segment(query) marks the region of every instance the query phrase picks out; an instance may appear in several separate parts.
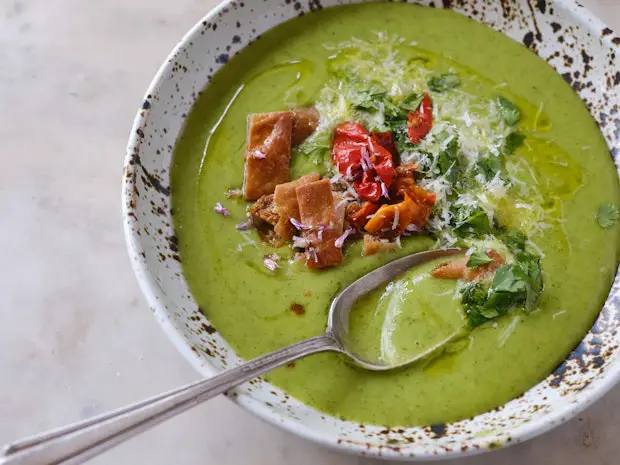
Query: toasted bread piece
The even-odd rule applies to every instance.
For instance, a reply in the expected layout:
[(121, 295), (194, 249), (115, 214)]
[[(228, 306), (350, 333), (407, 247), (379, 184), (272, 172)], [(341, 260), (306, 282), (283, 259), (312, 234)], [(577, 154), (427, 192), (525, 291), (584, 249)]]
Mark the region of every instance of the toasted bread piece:
[(289, 178), (289, 171), (293, 117), (291, 112), (272, 112), (274, 113), (256, 114), (250, 115), (248, 122), (248, 131), (244, 180), (244, 195), (246, 200), (256, 200), (262, 196), (272, 194), (275, 189), (276, 185), (287, 182)]
[(306, 263), (309, 268), (322, 268), (339, 264), (343, 260), (342, 249), (335, 246), (336, 239), (341, 235), (344, 215), (344, 208), (340, 207), (338, 215), (335, 209), (334, 198), (329, 180), (325, 179), (299, 186), (296, 190), (301, 222), (304, 228), (303, 236), (310, 245), (306, 248)]
[(382, 251), (392, 250), (398, 247), (398, 244), (395, 242), (388, 242), (384, 240), (380, 240), (378, 237), (367, 234), (365, 234), (363, 238), (363, 243), (362, 256), (368, 256), (373, 255)]
[(293, 181), (287, 183), (276, 185), (274, 193), (274, 201), (278, 212), (279, 218), (274, 228), (276, 234), (282, 238), (289, 239), (294, 235), (294, 229), (290, 220), (293, 219), (300, 221), (299, 205), (297, 199), (296, 188), (302, 185), (318, 181), (321, 176), (317, 173), (311, 173)]
[(505, 262), (502, 256), (495, 250), (490, 249), (486, 251), (488, 257), (492, 259), (490, 263), (479, 266), (475, 268), (468, 268), (467, 265), (470, 257), (466, 256), (454, 260), (436, 267), (431, 273), (432, 277), (444, 279), (463, 279), (468, 281), (472, 281), (483, 278), (491, 277)]

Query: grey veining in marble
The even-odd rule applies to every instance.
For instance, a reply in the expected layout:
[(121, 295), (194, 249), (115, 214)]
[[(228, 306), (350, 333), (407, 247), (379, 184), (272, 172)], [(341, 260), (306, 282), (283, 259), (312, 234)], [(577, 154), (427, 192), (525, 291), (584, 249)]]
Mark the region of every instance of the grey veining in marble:
[[(2, 255), (0, 265), (0, 443), (123, 405), (190, 381), (197, 375), (163, 335), (144, 303), (126, 257), (120, 214), (121, 169), (127, 137), (137, 106), (156, 69), (180, 37), (213, 5), (214, 0), (88, 0), (0, 0), (0, 202)], [(268, 426), (221, 397), (199, 407), (94, 460), (95, 464), (206, 464), (333, 465), (371, 464), (368, 460), (333, 453)], [(620, 457), (620, 387), (616, 389), (575, 420), (535, 440), (499, 452), (452, 462), (456, 465), (541, 465), (618, 465)], [(581, 1), (615, 29), (620, 31), (620, 2), (616, 0)]]

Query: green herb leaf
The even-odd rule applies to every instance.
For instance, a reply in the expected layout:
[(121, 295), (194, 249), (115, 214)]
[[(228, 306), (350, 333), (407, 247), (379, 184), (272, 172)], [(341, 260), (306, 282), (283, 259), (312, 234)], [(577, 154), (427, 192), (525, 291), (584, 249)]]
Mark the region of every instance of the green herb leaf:
[(402, 120), (400, 121), (392, 121), (387, 125), (388, 129), (392, 131), (393, 136), (398, 153), (401, 153), (411, 151), (414, 147), (407, 135), (407, 131), (406, 120)]
[(454, 228), (460, 232), (465, 232), (477, 235), (489, 234), (493, 232), (494, 226), (491, 222), (486, 212), (479, 206), (466, 206), (458, 209), (455, 216), (456, 222)]
[(526, 136), (518, 132), (514, 132), (509, 134), (506, 138), (502, 147), (502, 151), (507, 155), (513, 154), (516, 150), (516, 149), (520, 147), (526, 138)]
[(453, 89), (460, 85), (460, 80), (458, 76), (454, 73), (447, 73), (439, 76), (435, 76), (431, 78), (428, 82), (429, 89), (435, 92), (442, 92)]
[(470, 268), (474, 269), (478, 267), (492, 262), (494, 259), (490, 258), (484, 250), (475, 250), (469, 257), (469, 259), (466, 265), (469, 269)]
[(508, 264), (501, 267), (497, 270), (494, 277), (489, 290), (489, 297), (484, 307), (494, 309), (500, 312), (504, 313), (510, 308), (525, 302), (528, 295), (528, 278), (523, 269), (516, 264)]
[(490, 320), (500, 316), (500, 313), (495, 309), (483, 307), (481, 307), (479, 311), (481, 315)]
[(417, 110), (421, 103), (424, 96), (413, 93), (407, 96), (398, 103), (398, 107), (404, 110), (409, 111), (413, 111)]
[(489, 297), (484, 307), (494, 308), (502, 313), (511, 307), (520, 305), (524, 305), (526, 311), (529, 311), (539, 298), (543, 288), (542, 276), (540, 264), (540, 257), (532, 254), (522, 254), (517, 262), (512, 264), (504, 265), (498, 269), (495, 275), (489, 291)]
[(490, 156), (488, 157), (479, 159), (476, 166), (479, 173), (482, 174), (485, 180), (488, 181), (492, 180), (495, 176), (501, 169), (501, 161), (499, 157), (495, 156)]
[(613, 227), (616, 223), (620, 216), (620, 213), (617, 206), (611, 203), (605, 203), (599, 207), (596, 215), (596, 219), (598, 223), (601, 227), (605, 229), (609, 229)]
[(487, 297), (487, 291), (478, 283), (473, 283), (461, 289), (462, 299), (462, 303), (470, 326), (473, 327), (479, 326), (489, 320), (489, 318), (485, 317), (483, 313), (485, 311), (484, 307)]
[(518, 255), (518, 262), (521, 267), (529, 278), (529, 285), (527, 303), (528, 308), (539, 299), (538, 298), (543, 289), (543, 284), (541, 267), (540, 262), (540, 256), (533, 254), (523, 253)]
[[(525, 237), (520, 232), (515, 230), (505, 236), (503, 241), (516, 243), (512, 250), (518, 250), (519, 254), (516, 262), (504, 265), (497, 270), (488, 289), (484, 287), (482, 283), (472, 283), (461, 289), (462, 304), (471, 327), (476, 327), (494, 318), (505, 315), (511, 308), (522, 307), (527, 311), (531, 310), (533, 306), (539, 298), (543, 289), (543, 283), (539, 256), (524, 251), (525, 243)], [(468, 261), (467, 266), (471, 267)]]
[(512, 253), (516, 255), (525, 251), (525, 247), (527, 239), (527, 237), (524, 233), (519, 230), (515, 228), (511, 228), (502, 239), (510, 251)]
[(330, 146), (328, 145), (309, 143), (304, 143), (296, 149), (297, 154), (307, 157), (311, 161), (316, 164), (320, 164), (324, 163), (325, 155), (330, 151)]
[(497, 102), (500, 108), (500, 112), (502, 117), (506, 123), (511, 126), (515, 125), (520, 121), (521, 117), (520, 111), (516, 105), (509, 100), (504, 97), (500, 96), (497, 98)]
[(391, 122), (406, 122), (408, 114), (407, 110), (401, 108), (393, 103), (391, 99), (386, 98), (382, 101), (383, 105), (384, 117), (386, 121)]
[(507, 264), (509, 265), (504, 265), (498, 269), (494, 277), (491, 287), (491, 292), (503, 292), (516, 295), (522, 292), (525, 292), (527, 287), (526, 276), (522, 268), (514, 264)]
[[(446, 175), (446, 179), (452, 184), (455, 184), (460, 170), (460, 161), (458, 155), (458, 137), (453, 136), (444, 149), (439, 152), (437, 159), (437, 167), (441, 175)], [(448, 133), (443, 132), (438, 135), (438, 140), (443, 141), (450, 137)]]

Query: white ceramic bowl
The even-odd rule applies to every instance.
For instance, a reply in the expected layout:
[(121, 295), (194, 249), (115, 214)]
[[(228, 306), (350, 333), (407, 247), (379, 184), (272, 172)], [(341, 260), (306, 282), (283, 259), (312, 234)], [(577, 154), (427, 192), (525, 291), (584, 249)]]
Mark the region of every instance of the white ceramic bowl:
[[(312, 0), (303, 3), (289, 0), (226, 1), (212, 11), (183, 38), (157, 73), (136, 116), (127, 151), (123, 190), (123, 215), (129, 252), (137, 278), (155, 316), (174, 343), (203, 376), (209, 376), (239, 362), (239, 358), (199, 310), (189, 291), (183, 275), (171, 218), (169, 179), (172, 149), (197, 94), (208, 84), (210, 76), (235, 53), (263, 32), (295, 16), (333, 5), (352, 2), (340, 0)], [(565, 421), (606, 393), (620, 378), (620, 291), (620, 279), (617, 274), (611, 293), (595, 325), (567, 360), (545, 380), (520, 397), (495, 410), (457, 423), (410, 428), (386, 428), (349, 422), (325, 415), (287, 396), (276, 387), (260, 380), (243, 385), (228, 395), (234, 401), (259, 417), (307, 439), (347, 452), (396, 459), (428, 459), (470, 454), (524, 441)], [(504, 33), (525, 45), (551, 64), (573, 87), (587, 104), (600, 127), (617, 165), (620, 152), (620, 117), (618, 105), (620, 90), (620, 38), (573, 0), (441, 0), (418, 0), (413, 3), (453, 9)]]

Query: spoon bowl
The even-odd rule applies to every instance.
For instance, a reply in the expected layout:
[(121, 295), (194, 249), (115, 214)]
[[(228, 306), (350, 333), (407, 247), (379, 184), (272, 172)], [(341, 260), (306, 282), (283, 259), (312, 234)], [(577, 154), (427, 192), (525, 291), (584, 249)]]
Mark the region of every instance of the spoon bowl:
[(370, 272), (348, 286), (333, 299), (330, 308), (326, 333), (333, 336), (340, 346), (340, 352), (346, 355), (359, 366), (366, 369), (376, 371), (384, 371), (401, 367), (415, 362), (438, 350), (443, 345), (450, 342), (451, 338), (446, 339), (443, 343), (418, 353), (410, 358), (399, 360), (389, 364), (381, 358), (370, 359), (357, 353), (350, 343), (349, 330), (349, 316), (354, 303), (361, 297), (369, 293), (415, 266), (443, 257), (447, 257), (464, 253), (465, 249), (452, 248), (433, 250), (412, 254), (393, 261)]

